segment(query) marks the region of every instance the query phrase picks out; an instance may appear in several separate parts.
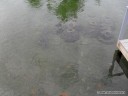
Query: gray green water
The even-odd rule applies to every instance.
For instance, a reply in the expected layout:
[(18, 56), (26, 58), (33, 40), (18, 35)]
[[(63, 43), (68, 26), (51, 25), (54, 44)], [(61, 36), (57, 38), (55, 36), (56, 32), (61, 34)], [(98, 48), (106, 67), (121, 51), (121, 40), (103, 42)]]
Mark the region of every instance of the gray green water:
[[(105, 77), (108, 73), (108, 69), (111, 64), (113, 54), (116, 47), (116, 42), (125, 10), (125, 6), (128, 4), (127, 0), (1, 0), (0, 3), (0, 96), (59, 96), (62, 92), (66, 92), (70, 96), (98, 96), (97, 91), (102, 90), (127, 91), (128, 89), (127, 82), (126, 76), (114, 77), (110, 79), (105, 79)], [(120, 72), (119, 66), (116, 66), (115, 71)]]

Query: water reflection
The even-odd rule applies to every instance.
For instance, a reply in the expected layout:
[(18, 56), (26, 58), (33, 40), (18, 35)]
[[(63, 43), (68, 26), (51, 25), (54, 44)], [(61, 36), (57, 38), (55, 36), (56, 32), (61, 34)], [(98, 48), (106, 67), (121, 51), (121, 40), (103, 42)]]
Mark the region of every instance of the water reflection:
[[(80, 27), (77, 23), (77, 19), (78, 13), (83, 11), (85, 5), (88, 0), (62, 0), (61, 2), (57, 2), (57, 0), (56, 1), (50, 0), (48, 0), (47, 9), (48, 7), (49, 11), (55, 12), (54, 13), (58, 18), (60, 21), (59, 23), (58, 21), (57, 28), (57, 34), (59, 34), (61, 39), (62, 39), (66, 42), (71, 43), (73, 43), (79, 40), (80, 38), (80, 34), (82, 30), (82, 29), (78, 27)], [(103, 32), (99, 33), (100, 27), (99, 27), (97, 28), (96, 29), (98, 29), (98, 33), (98, 34), (97, 33), (97, 32), (93, 32), (93, 33), (99, 36), (95, 36), (97, 37), (96, 38), (98, 37), (98, 40), (101, 42), (105, 42), (105, 44), (107, 40), (107, 43), (112, 42), (113, 42), (113, 39), (110, 38), (113, 38), (110, 31), (108, 29), (105, 33)], [(100, 6), (101, 0), (95, 0), (96, 4)], [(95, 29), (94, 27), (89, 29)], [(96, 27), (98, 27), (96, 26), (98, 25), (93, 25)], [(101, 24), (97, 24), (99, 25)], [(91, 35), (93, 35), (92, 33)], [(79, 29), (81, 30), (78, 30)]]
[(53, 6), (53, 2), (49, 0), (48, 1), (48, 5), (47, 5), (49, 10), (53, 9), (58, 18), (59, 18), (63, 21), (67, 21), (71, 18), (76, 18), (77, 16), (77, 12), (82, 8), (84, 4), (84, 0), (64, 0), (59, 3), (55, 9)]
[(53, 2), (52, 0), (48, 0), (48, 2), (47, 6), (49, 10), (54, 12), (57, 17), (59, 18), (60, 22), (59, 21), (56, 27), (57, 27), (57, 35), (59, 35), (61, 39), (62, 39), (66, 42), (71, 43), (73, 43), (79, 40), (79, 36), (80, 38), (78, 31), (76, 30), (77, 28), (76, 20), (78, 12), (82, 11), (82, 9), (85, 3), (83, 2), (86, 0), (63, 0), (60, 2)]
[(31, 6), (35, 8), (39, 8), (41, 5), (41, 0), (27, 0), (30, 4)]
[[(83, 7), (88, 0), (62, 0), (62, 1), (58, 3), (57, 1), (50, 0), (46, 1), (48, 2), (47, 6), (49, 10), (55, 11), (54, 12), (58, 18), (65, 22), (66, 21), (70, 20), (72, 18), (77, 18), (77, 15), (79, 11), (83, 11)], [(95, 0), (96, 4), (100, 6), (101, 2), (101, 0)]]
[(59, 5), (56, 10), (56, 15), (63, 21), (65, 21), (72, 17), (75, 18), (77, 17), (77, 13), (82, 6), (83, 6), (84, 2), (84, 0), (63, 0)]

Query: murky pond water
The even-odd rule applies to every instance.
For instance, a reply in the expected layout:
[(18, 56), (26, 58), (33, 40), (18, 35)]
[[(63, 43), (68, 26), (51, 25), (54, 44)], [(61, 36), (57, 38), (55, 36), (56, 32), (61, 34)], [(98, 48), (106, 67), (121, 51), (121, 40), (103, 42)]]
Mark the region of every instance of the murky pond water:
[[(0, 3), (0, 96), (65, 96), (98, 96), (96, 91), (103, 90), (112, 90), (116, 91), (123, 90), (127, 91), (128, 89), (127, 85), (128, 82), (125, 76), (111, 78), (110, 80), (105, 77), (108, 73), (108, 69), (111, 64), (113, 54), (116, 47), (116, 42), (125, 10), (125, 6), (128, 4), (127, 0), (1, 0)], [(118, 65), (115, 69), (116, 72), (120, 71)]]

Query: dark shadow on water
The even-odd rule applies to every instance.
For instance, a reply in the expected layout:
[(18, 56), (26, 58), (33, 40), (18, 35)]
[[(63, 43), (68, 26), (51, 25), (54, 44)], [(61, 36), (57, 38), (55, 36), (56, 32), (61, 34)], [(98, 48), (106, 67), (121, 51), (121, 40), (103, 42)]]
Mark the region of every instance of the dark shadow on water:
[[(108, 77), (111, 77), (109, 78), (116, 76), (120, 76), (125, 74), (125, 75), (128, 79), (128, 62), (119, 50), (115, 50), (115, 52), (113, 56), (113, 59), (112, 64), (109, 69), (109, 72)], [(123, 71), (123, 72), (113, 74), (114, 66), (115, 66), (115, 62), (117, 62)]]
[[(115, 52), (113, 56), (112, 65), (109, 67), (108, 74), (105, 74), (107, 75), (103, 77), (100, 81), (99, 85), (96, 85), (99, 87), (100, 85), (100, 87), (105, 85), (105, 86), (113, 84), (112, 83), (112, 81), (113, 77), (125, 75), (128, 79), (128, 62), (123, 55), (119, 50), (115, 50)], [(115, 62), (117, 62), (121, 68), (122, 70), (122, 72), (120, 72), (114, 73), (113, 70), (114, 72)]]

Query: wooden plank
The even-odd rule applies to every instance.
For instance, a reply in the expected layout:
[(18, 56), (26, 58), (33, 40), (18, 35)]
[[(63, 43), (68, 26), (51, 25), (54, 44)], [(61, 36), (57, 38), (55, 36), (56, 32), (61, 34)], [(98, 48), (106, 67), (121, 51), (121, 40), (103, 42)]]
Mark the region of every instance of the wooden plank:
[(125, 40), (120, 40), (117, 42), (117, 46), (118, 48), (122, 53), (128, 62), (128, 39), (123, 39)]

